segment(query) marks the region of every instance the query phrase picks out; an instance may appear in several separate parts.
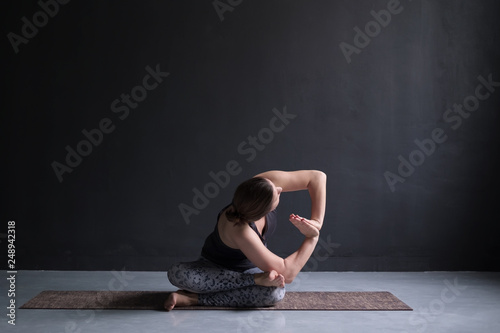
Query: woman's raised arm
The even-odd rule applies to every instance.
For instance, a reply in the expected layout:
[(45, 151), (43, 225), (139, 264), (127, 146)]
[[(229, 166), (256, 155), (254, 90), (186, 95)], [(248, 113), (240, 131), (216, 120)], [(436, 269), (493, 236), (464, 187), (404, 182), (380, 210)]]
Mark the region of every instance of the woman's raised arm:
[(256, 175), (256, 176), (266, 178), (272, 181), (274, 185), (283, 189), (283, 192), (298, 191), (308, 189), (311, 200), (311, 213), (310, 222), (320, 230), (322, 226), (326, 207), (326, 183), (327, 177), (325, 173), (321, 171), (315, 170), (283, 171), (273, 170)]

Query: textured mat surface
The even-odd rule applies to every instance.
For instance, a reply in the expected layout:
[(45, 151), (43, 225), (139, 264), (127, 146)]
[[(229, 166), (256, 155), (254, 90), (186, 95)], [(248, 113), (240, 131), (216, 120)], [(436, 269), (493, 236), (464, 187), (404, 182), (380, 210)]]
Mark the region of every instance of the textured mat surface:
[[(49, 291), (42, 292), (23, 305), (20, 309), (119, 309), (142, 310), (163, 310), (163, 303), (171, 292), (161, 291)], [(287, 292), (285, 298), (275, 306), (255, 309), (268, 310), (296, 310), (351, 311), (412, 311), (410, 307), (389, 292)], [(242, 310), (242, 308), (218, 307), (192, 306), (188, 307), (178, 307), (173, 310)]]

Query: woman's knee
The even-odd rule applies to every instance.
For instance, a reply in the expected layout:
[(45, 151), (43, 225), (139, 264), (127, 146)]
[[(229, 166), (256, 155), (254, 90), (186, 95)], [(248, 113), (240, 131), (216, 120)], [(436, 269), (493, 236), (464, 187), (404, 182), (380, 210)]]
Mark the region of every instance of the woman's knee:
[(172, 284), (175, 286), (177, 286), (178, 276), (180, 270), (179, 269), (180, 263), (177, 263), (170, 266), (167, 271), (167, 277), (171, 284)]
[(286, 292), (285, 288), (276, 288), (273, 292), (273, 298), (275, 303), (277, 303), (283, 300), (284, 297)]
[(284, 298), (285, 294), (286, 293), (285, 288), (281, 288), (275, 287), (276, 288), (271, 288), (271, 290), (266, 296), (264, 300), (264, 306), (270, 306), (274, 305), (279, 302)]
[(169, 267), (167, 271), (167, 276), (171, 284), (181, 289), (188, 291), (197, 293), (202, 291), (199, 284), (199, 277), (192, 267), (193, 263), (184, 263), (180, 262), (182, 263), (177, 263)]
[(169, 267), (167, 271), (167, 277), (171, 284), (179, 288), (183, 289), (188, 281), (189, 272), (188, 271), (188, 267), (186, 267), (185, 263), (176, 263)]

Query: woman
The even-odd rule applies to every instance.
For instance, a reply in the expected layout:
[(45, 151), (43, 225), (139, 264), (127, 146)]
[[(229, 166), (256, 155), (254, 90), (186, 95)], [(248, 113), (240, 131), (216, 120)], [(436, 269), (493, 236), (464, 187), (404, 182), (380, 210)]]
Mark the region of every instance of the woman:
[[(169, 311), (176, 307), (194, 305), (244, 307), (270, 306), (280, 301), (285, 295), (285, 283), (291, 283), (309, 259), (317, 243), (325, 212), (326, 200), (326, 176), (323, 172), (315, 170), (301, 170), (292, 172), (276, 171), (264, 172), (240, 184), (234, 194), (232, 203), (223, 209), (219, 214), (214, 231), (207, 237), (199, 260), (192, 262), (174, 264), (168, 271), (168, 277), (171, 283), (181, 289), (169, 295), (163, 306)], [(289, 215), (289, 219), (305, 237), (299, 249), (284, 259), (271, 252), (267, 247), (267, 239), (273, 232), (276, 225), (276, 208), (279, 203), (281, 192), (308, 190), (311, 200), (311, 218), (307, 219), (294, 214)]]

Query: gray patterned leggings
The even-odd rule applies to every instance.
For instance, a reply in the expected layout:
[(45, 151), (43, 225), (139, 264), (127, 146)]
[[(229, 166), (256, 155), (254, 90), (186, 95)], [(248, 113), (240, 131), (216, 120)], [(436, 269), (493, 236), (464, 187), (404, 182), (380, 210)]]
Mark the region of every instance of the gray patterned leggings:
[(183, 262), (172, 265), (167, 272), (170, 283), (183, 290), (193, 292), (198, 294), (198, 304), (206, 306), (249, 307), (256, 307), (271, 306), (282, 300), (285, 294), (285, 288), (271, 287), (267, 287), (255, 285), (253, 274), (262, 273), (260, 269), (256, 268), (247, 270), (243, 272), (232, 271), (213, 263), (202, 257), (199, 260), (191, 262)]

